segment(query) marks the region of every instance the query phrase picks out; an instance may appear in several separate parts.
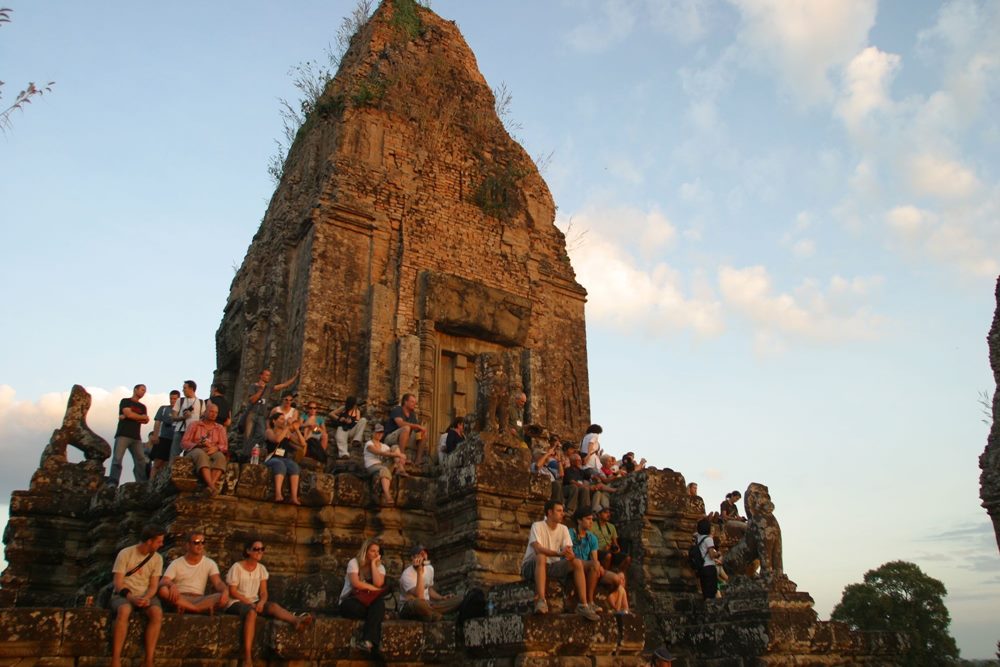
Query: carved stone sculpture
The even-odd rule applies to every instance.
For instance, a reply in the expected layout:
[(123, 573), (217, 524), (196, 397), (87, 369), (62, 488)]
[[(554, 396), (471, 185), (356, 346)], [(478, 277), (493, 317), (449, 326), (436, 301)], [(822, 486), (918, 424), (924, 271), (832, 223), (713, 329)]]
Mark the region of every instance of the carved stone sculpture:
[(92, 431), (86, 423), (86, 417), (92, 402), (92, 396), (80, 385), (73, 385), (67, 404), (62, 426), (54, 432), (41, 457), (40, 466), (44, 466), (47, 460), (53, 457), (66, 461), (67, 445), (72, 445), (82, 451), (86, 460), (102, 463), (111, 456), (111, 448), (108, 442)]
[(502, 429), (503, 425), (507, 423), (507, 414), (510, 398), (510, 383), (508, 375), (504, 368), (503, 359), (501, 355), (490, 353), (481, 353), (477, 359), (476, 376), (479, 388), (479, 407), (481, 430), (485, 432), (495, 432)]
[(759, 561), (760, 577), (771, 579), (783, 577), (782, 542), (780, 526), (773, 513), (774, 507), (770, 497), (768, 487), (758, 483), (751, 483), (746, 490), (744, 500), (748, 519), (746, 532), (741, 540), (725, 554), (723, 562), (726, 572), (731, 575), (743, 574), (752, 575), (755, 568), (755, 561)]

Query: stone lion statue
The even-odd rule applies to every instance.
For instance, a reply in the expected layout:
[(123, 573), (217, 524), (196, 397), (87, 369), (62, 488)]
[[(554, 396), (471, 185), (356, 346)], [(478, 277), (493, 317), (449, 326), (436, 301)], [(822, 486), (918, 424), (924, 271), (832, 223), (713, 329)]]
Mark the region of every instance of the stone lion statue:
[(770, 497), (768, 487), (758, 483), (750, 483), (744, 495), (744, 503), (748, 520), (746, 531), (738, 543), (726, 553), (723, 559), (723, 566), (729, 575), (743, 574), (753, 576), (759, 561), (760, 577), (772, 579), (783, 577), (782, 540), (780, 526), (773, 513), (774, 507)]
[(55, 430), (41, 457), (40, 465), (44, 466), (47, 460), (53, 457), (65, 463), (67, 445), (72, 445), (82, 451), (86, 460), (102, 463), (111, 456), (111, 448), (108, 442), (92, 431), (86, 423), (86, 417), (92, 402), (92, 396), (80, 385), (74, 385), (71, 390), (61, 428)]

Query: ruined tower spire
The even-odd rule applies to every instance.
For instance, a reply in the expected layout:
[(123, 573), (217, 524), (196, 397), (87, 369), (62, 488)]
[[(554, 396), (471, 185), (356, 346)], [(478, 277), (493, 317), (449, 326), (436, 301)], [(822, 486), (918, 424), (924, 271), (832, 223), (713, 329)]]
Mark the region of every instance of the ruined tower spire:
[(456, 26), (410, 0), (385, 0), (352, 40), (339, 71), (306, 120), (290, 150), (282, 178), (233, 284), (217, 337), (217, 376), (235, 389), (238, 401), (262, 367), (269, 367), (282, 378), (301, 366), (300, 393), (330, 404), (350, 395), (366, 396), (381, 408), (408, 392), (419, 395), (421, 417), (440, 432), (448, 419), (482, 410), (484, 392), (505, 397), (522, 388), (528, 393), (530, 419), (566, 434), (581, 433), (590, 419), (584, 312), (585, 292), (575, 280), (562, 233), (555, 227), (553, 198), (530, 157), (507, 133), (495, 111), (493, 95)]

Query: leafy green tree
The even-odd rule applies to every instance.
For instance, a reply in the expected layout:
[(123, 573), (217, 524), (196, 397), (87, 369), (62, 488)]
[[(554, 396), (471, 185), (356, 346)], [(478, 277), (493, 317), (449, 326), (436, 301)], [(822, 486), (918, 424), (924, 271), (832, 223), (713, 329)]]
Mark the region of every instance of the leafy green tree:
[(918, 666), (935, 666), (958, 660), (959, 653), (956, 643), (949, 631), (950, 615), (943, 600), (947, 592), (943, 583), (927, 575), (915, 564), (903, 561), (892, 561), (864, 574), (864, 583), (848, 585), (844, 590), (842, 599), (832, 611), (831, 620), (844, 622), (854, 629), (866, 631), (895, 631), (908, 633), (910, 646), (903, 658), (903, 664)]

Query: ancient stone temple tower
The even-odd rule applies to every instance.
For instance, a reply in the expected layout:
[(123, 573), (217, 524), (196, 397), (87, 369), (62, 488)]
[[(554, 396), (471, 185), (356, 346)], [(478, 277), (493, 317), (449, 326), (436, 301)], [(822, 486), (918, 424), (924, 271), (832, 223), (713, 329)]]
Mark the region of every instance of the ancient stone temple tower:
[(529, 418), (560, 433), (581, 434), (590, 417), (584, 314), (585, 292), (575, 280), (562, 233), (554, 226), (554, 201), (528, 154), (508, 135), (494, 110), (494, 97), (456, 26), (410, 1), (386, 0), (353, 40), (337, 74), (302, 127), (290, 151), (279, 186), (234, 281), (217, 338), (217, 375), (240, 398), (263, 367), (282, 377), (301, 367), (300, 394), (332, 404), (350, 394), (365, 397), (378, 410), (407, 392), (419, 395), (421, 418), (439, 433), (449, 418), (475, 413), (478, 395), (506, 396), (523, 387), (529, 396)]

